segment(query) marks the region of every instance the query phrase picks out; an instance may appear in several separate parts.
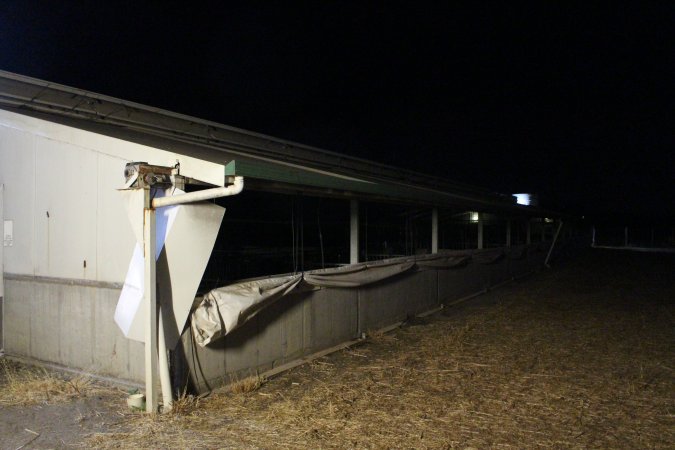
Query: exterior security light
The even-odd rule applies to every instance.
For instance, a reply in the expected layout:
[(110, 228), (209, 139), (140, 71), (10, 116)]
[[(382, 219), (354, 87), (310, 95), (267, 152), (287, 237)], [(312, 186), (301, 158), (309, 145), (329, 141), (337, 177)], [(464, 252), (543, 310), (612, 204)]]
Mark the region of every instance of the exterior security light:
[(517, 204), (529, 206), (531, 203), (531, 195), (528, 193), (519, 193), (517, 194), (513, 194), (513, 195), (516, 199)]

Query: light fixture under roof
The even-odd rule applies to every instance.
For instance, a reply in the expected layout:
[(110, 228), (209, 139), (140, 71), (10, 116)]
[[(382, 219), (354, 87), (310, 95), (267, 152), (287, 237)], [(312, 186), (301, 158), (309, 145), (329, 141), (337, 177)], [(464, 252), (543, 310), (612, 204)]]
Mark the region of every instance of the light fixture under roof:
[(516, 203), (521, 205), (530, 206), (531, 204), (531, 194), (527, 193), (518, 193), (513, 195), (516, 199)]

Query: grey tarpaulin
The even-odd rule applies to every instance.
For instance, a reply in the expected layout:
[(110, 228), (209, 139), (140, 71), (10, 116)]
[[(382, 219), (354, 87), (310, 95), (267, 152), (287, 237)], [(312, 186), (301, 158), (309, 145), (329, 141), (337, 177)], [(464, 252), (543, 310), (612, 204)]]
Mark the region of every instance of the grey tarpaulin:
[(306, 282), (319, 287), (357, 287), (362, 286), (386, 279), (409, 270), (415, 265), (415, 261), (406, 261), (402, 262), (381, 264), (362, 264), (340, 268), (309, 272), (305, 274), (304, 279)]
[(413, 270), (432, 270), (460, 268), (471, 262), (482, 264), (494, 264), (506, 255), (500, 248), (481, 251), (465, 251), (439, 254), (412, 258), (412, 257), (373, 263), (364, 263), (328, 269), (310, 271), (303, 274), (298, 274), (243, 281), (212, 290), (203, 297), (192, 313), (191, 327), (196, 341), (201, 347), (213, 341), (228, 334), (243, 324), (265, 307), (289, 294), (324, 287), (354, 288), (377, 282)]
[(206, 294), (200, 304), (192, 313), (191, 325), (196, 342), (202, 347), (220, 337), (224, 336), (251, 318), (266, 306), (295, 290), (302, 281), (302, 276), (299, 274), (287, 276), (262, 279), (242, 282), (215, 289)]
[(395, 262), (351, 265), (333, 269), (317, 270), (300, 274), (246, 281), (215, 289), (207, 293), (192, 314), (191, 325), (196, 342), (203, 347), (218, 338), (226, 335), (251, 318), (266, 306), (293, 292), (312, 289), (316, 287), (358, 287), (373, 283), (408, 271), (414, 267), (415, 261), (399, 261)]

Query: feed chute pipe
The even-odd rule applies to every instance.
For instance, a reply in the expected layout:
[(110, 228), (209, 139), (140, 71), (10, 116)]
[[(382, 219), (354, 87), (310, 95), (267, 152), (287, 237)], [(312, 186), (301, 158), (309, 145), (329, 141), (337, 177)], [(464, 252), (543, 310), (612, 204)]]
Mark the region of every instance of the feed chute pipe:
[(243, 190), (244, 184), (244, 178), (240, 176), (236, 176), (233, 184), (226, 187), (221, 187), (209, 189), (183, 194), (172, 196), (162, 197), (153, 199), (152, 204), (153, 208), (194, 202), (235, 195), (239, 194)]
[(163, 404), (163, 412), (168, 412), (172, 410), (173, 404), (173, 396), (171, 386), (169, 366), (166, 344), (166, 331), (163, 323), (162, 312), (160, 308), (159, 313), (158, 348), (159, 369), (160, 383), (162, 392)]
[[(165, 206), (177, 205), (223, 197), (236, 195), (242, 192), (244, 185), (244, 177), (238, 176), (234, 178), (234, 183), (226, 187), (213, 188), (195, 192), (173, 196), (156, 198), (152, 200), (152, 209), (149, 209), (154, 216), (154, 209)], [(173, 404), (173, 397), (170, 383), (169, 364), (167, 355), (166, 340), (166, 332), (161, 312), (161, 310), (159, 316), (158, 343), (159, 374), (162, 391), (164, 410), (166, 412), (171, 411)], [(154, 380), (154, 373), (150, 372), (150, 378)], [(154, 279), (154, 272), (151, 277)]]

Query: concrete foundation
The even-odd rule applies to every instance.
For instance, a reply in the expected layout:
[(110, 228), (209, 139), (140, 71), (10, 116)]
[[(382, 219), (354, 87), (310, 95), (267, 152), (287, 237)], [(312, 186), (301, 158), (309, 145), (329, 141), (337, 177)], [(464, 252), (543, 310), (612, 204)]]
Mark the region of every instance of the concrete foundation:
[(133, 381), (142, 381), (144, 376), (143, 357), (143, 344), (126, 339), (112, 319), (121, 288), (101, 285), (77, 285), (75, 280), (47, 280), (35, 277), (5, 275), (5, 302), (3, 314), (4, 346), (7, 354), (74, 368), (93, 374)]

